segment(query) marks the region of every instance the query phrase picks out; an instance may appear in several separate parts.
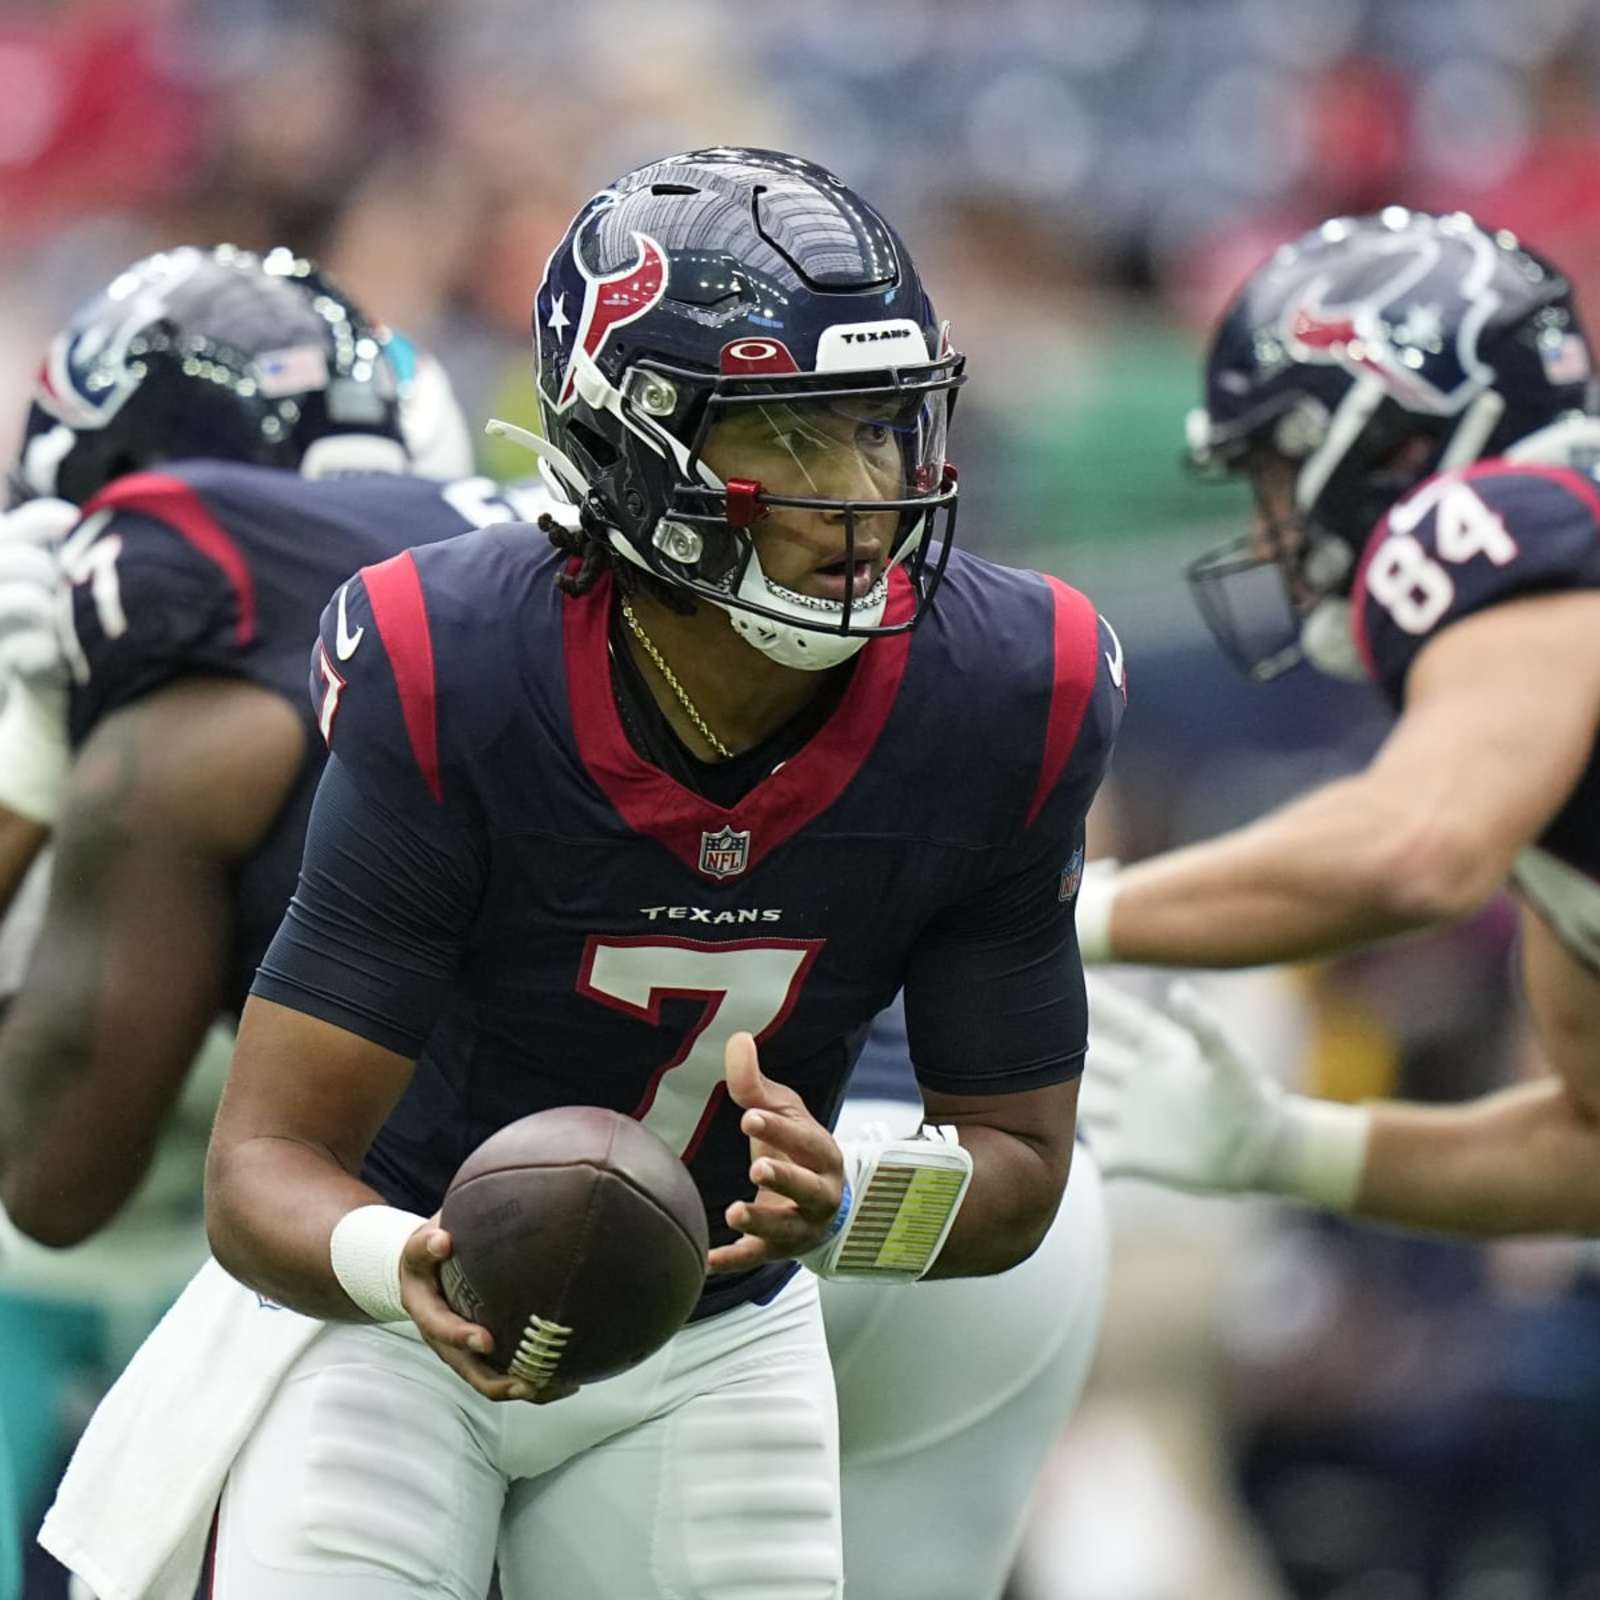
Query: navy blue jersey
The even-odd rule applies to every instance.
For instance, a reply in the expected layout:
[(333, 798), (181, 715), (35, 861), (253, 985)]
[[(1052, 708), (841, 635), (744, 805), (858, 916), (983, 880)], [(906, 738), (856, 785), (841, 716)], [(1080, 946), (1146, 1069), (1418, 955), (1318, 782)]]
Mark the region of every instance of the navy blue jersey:
[[(326, 615), (312, 679), (334, 750), (317, 799), (300, 887), (254, 990), (420, 1060), (410, 1088), (372, 1145), (365, 1176), (392, 1203), (431, 1214), (460, 1160), (490, 1132), (522, 1114), (568, 1102), (601, 1104), (639, 1117), (684, 1156), (702, 1189), (714, 1239), (728, 1239), (723, 1209), (748, 1191), (749, 1148), (723, 1086), (723, 1042), (738, 1029), (757, 1036), (765, 1073), (796, 1088), (818, 1119), (831, 1123), (866, 1026), (903, 986), (911, 1048), (924, 1084), (949, 1093), (994, 1094), (1055, 1084), (1080, 1070), (1087, 1022), (1071, 918), (1085, 813), (1101, 778), (1122, 710), (1120, 651), (1083, 596), (1055, 581), (954, 554), (936, 605), (917, 633), (872, 640), (853, 661), (848, 688), (814, 736), (731, 807), (720, 806), (674, 781), (629, 744), (612, 687), (610, 580), (577, 602), (558, 594), (556, 556), (492, 528), (364, 570)], [(766, 1270), (722, 1296), (763, 1292), (779, 1269)], [(893, 603), (905, 614), (910, 587), (896, 577)]]
[[(1498, 604), (1544, 593), (1600, 588), (1600, 485), (1588, 471), (1493, 461), (1435, 476), (1398, 503), (1375, 531), (1358, 572), (1353, 598), (1357, 638), (1374, 676), (1396, 708), (1403, 707), (1409, 667), (1427, 642), (1455, 621)], [(1594, 754), (1560, 812), (1517, 864), (1517, 879), (1581, 957), (1600, 966), (1600, 771), (1599, 752)]]
[[(305, 661), (328, 597), (353, 570), (405, 547), (451, 536), (490, 518), (510, 519), (517, 509), (494, 500), (484, 479), (445, 486), (419, 479), (372, 475), (310, 482), (282, 469), (194, 460), (120, 478), (91, 500), (63, 551), (63, 567), (73, 580), (72, 610), (76, 641), (70, 729), (74, 746), (81, 744), (104, 717), (175, 680), (211, 674), (246, 680), (282, 694), (308, 724), (305, 770), (270, 832), (240, 865), (228, 1007), (236, 1011), (293, 891), (311, 799), (326, 753), (305, 698)], [(542, 544), (543, 536), (525, 528), (522, 536)]]
[(856, 1061), (848, 1088), (849, 1095), (853, 1098), (907, 1102), (921, 1102), (912, 1065), (903, 1003), (898, 995), (894, 1002), (873, 1020)]

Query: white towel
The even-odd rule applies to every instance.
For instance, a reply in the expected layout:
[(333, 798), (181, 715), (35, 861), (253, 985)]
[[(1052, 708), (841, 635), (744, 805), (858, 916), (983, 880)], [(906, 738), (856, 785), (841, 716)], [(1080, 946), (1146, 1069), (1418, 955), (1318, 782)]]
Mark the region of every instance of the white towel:
[(39, 1543), (91, 1587), (99, 1600), (193, 1600), (215, 1507), (233, 1461), (287, 1370), (326, 1324), (272, 1305), (207, 1261), (137, 1352), (90, 1419), (39, 1533)]

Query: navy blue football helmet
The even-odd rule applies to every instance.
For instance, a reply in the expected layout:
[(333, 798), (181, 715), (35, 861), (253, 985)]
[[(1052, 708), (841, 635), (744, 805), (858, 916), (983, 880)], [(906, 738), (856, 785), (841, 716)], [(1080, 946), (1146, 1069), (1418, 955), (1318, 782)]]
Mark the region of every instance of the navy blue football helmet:
[[(544, 474), (626, 558), (680, 591), (722, 607), (748, 642), (786, 665), (823, 668), (847, 657), (869, 636), (914, 627), (938, 584), (952, 533), (957, 489), (944, 452), (949, 415), (963, 372), (901, 239), (884, 219), (827, 170), (800, 158), (762, 150), (721, 148), (696, 151), (648, 164), (616, 180), (585, 204), (547, 264), (534, 309), (534, 332), (543, 441), (524, 436), (544, 456)], [(802, 428), (860, 424), (877, 430), (892, 461), (879, 497), (852, 500), (776, 494), (754, 479), (724, 483), (701, 459), (708, 433), (718, 423), (758, 411)], [(836, 513), (846, 533), (846, 561), (853, 565), (860, 518), (894, 516), (889, 565), (904, 564), (917, 598), (908, 615), (887, 621), (888, 568), (865, 594), (828, 602), (782, 589), (763, 575), (750, 530), (775, 505)]]
[[(1579, 324), (1570, 287), (1559, 271), (1504, 232), (1489, 231), (1464, 214), (1433, 215), (1395, 207), (1374, 215), (1333, 219), (1283, 247), (1249, 279), (1221, 319), (1205, 364), (1205, 406), (1188, 418), (1189, 460), (1204, 475), (1243, 473), (1260, 452), (1283, 459), (1294, 470), (1293, 516), (1203, 555), (1188, 571), (1200, 610), (1226, 652), (1254, 678), (1270, 679), (1305, 657), (1333, 672), (1348, 671), (1348, 596), (1362, 550), (1388, 508), (1424, 477), (1502, 452), (1533, 433), (1594, 409), (1595, 385), (1590, 349)], [(1269, 600), (1251, 580), (1276, 567)]]
[(11, 473), (12, 500), (53, 495), (82, 505), (107, 483), (129, 472), (170, 460), (204, 457), (300, 470), (311, 476), (338, 470), (406, 471), (396, 376), (375, 329), (353, 303), (312, 265), (283, 249), (261, 256), (228, 245), (207, 249), (181, 246), (134, 263), (76, 312), (50, 345), (36, 382), (17, 463)]

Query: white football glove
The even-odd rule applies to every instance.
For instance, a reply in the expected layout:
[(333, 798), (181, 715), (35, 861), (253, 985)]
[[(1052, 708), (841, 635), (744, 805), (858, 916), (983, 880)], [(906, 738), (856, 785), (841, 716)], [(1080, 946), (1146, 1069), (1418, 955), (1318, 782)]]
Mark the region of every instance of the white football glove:
[(80, 508), (59, 499), (31, 500), (0, 517), (0, 694), (0, 805), (47, 825), (55, 819), (70, 760), (66, 723), (69, 669), (63, 641), (64, 589), (56, 554), (61, 539), (80, 519)]
[(60, 541), (82, 516), (79, 508), (68, 502), (49, 498), (29, 501), (0, 516), (0, 680), (23, 679), (66, 682), (68, 670), (60, 635), (60, 596), (63, 588), (56, 556)]
[(1330, 1210), (1348, 1210), (1357, 1199), (1371, 1118), (1369, 1109), (1289, 1094), (1239, 1055), (1198, 993), (1186, 983), (1174, 985), (1164, 1013), (1144, 1004), (1101, 977), (1089, 977), (1090, 1040), (1077, 1117), (1105, 1174), (1138, 1177), (1194, 1193), (1267, 1193), (1293, 1197)]
[(1080, 956), (1085, 965), (1100, 965), (1114, 960), (1110, 943), (1110, 919), (1116, 895), (1120, 863), (1113, 858), (1103, 857), (1088, 862), (1084, 867), (1074, 909), (1075, 926)]

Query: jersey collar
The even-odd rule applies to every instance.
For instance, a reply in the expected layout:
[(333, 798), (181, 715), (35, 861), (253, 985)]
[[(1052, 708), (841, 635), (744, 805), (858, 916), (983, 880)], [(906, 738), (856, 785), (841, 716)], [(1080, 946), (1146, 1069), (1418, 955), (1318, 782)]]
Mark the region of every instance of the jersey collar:
[[(907, 664), (912, 634), (891, 634), (870, 640), (859, 656), (851, 681), (834, 712), (809, 741), (731, 807), (720, 807), (640, 757), (624, 730), (613, 692), (608, 639), (614, 584), (609, 573), (585, 597), (563, 601), (563, 638), (568, 696), (578, 753), (587, 770), (631, 828), (655, 839), (701, 876), (717, 879), (742, 875), (816, 819), (835, 802), (859, 772), (886, 723)], [(893, 574), (885, 622), (903, 621), (911, 614), (914, 597), (910, 581), (898, 568)]]

